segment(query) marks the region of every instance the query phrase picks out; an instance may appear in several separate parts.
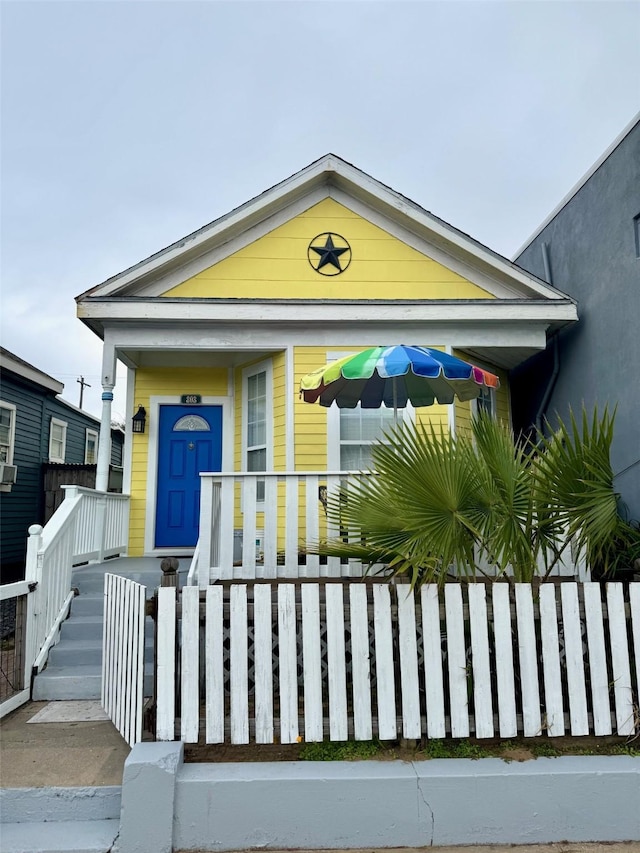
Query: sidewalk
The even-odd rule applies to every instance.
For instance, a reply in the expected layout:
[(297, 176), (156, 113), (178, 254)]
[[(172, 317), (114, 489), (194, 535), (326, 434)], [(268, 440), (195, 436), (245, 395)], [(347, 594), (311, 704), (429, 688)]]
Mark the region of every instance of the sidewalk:
[[(0, 785), (4, 788), (45, 787), (76, 787), (121, 785), (124, 763), (130, 749), (111, 722), (103, 719), (86, 722), (72, 720), (65, 722), (28, 722), (51, 703), (47, 702), (33, 702), (25, 705), (0, 722)], [(88, 714), (71, 714), (66, 716), (97, 716), (95, 711)]]
[[(37, 702), (27, 704), (0, 722), (0, 784), (4, 788), (84, 787), (121, 785), (124, 764), (130, 750), (111, 722), (102, 718), (82, 722), (73, 719), (66, 722), (28, 722), (44, 710), (59, 712), (65, 704), (69, 716), (74, 716), (71, 703), (58, 703)], [(437, 847), (438, 853), (640, 853), (640, 842), (594, 843), (563, 842), (551, 844), (529, 845), (498, 845)], [(427, 853), (435, 848), (394, 848), (392, 853)], [(101, 715), (95, 703), (88, 703), (94, 707), (84, 708), (84, 716), (95, 717)], [(391, 853), (386, 851), (367, 848), (368, 853)], [(296, 853), (323, 853), (323, 851), (300, 851)], [(331, 853), (348, 853), (348, 851), (331, 851)], [(288, 853), (273, 850), (269, 853)]]

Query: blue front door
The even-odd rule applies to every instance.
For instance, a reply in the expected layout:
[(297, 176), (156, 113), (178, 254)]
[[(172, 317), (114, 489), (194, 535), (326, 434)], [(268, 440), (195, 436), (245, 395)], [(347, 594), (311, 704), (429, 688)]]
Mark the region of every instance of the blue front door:
[(200, 502), (200, 471), (221, 471), (222, 451), (222, 406), (197, 406), (161, 405), (159, 419), (158, 467), (155, 542), (156, 547), (194, 547), (198, 539)]

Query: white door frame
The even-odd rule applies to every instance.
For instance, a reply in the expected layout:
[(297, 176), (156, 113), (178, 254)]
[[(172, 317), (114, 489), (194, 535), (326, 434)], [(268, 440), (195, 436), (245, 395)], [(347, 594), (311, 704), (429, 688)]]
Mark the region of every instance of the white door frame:
[[(149, 402), (149, 436), (147, 462), (145, 529), (144, 542), (144, 556), (170, 555), (175, 556), (191, 556), (195, 548), (159, 548), (155, 546), (155, 530), (157, 495), (157, 474), (159, 443), (158, 439), (159, 409), (161, 405), (182, 405), (179, 395), (170, 396), (152, 395)], [(201, 405), (206, 406), (222, 406), (222, 471), (233, 471), (234, 422), (232, 400), (231, 396), (203, 396)]]

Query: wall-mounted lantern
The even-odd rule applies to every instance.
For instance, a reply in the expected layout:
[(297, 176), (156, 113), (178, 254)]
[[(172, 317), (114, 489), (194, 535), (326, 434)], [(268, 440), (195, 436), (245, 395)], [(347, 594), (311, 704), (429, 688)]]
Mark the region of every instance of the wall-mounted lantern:
[(133, 416), (132, 421), (132, 429), (133, 433), (144, 434), (146, 425), (146, 411), (143, 406), (139, 406), (137, 413)]

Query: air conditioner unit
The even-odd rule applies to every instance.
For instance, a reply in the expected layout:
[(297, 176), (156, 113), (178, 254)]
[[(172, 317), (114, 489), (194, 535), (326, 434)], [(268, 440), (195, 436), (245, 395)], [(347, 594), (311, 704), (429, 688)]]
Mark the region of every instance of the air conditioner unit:
[(12, 485), (16, 483), (17, 470), (17, 466), (5, 463), (0, 463), (0, 485)]

